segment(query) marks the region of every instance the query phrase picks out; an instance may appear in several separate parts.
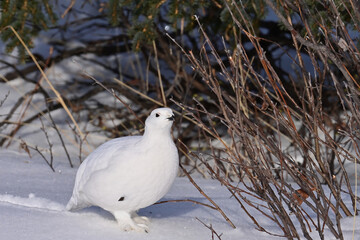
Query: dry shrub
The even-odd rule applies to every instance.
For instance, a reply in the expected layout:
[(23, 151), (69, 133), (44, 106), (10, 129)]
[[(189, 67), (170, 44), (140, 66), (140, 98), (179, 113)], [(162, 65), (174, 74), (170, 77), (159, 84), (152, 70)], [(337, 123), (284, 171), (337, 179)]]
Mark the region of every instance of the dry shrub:
[[(224, 49), (218, 50), (209, 39), (205, 30), (201, 29), (205, 40), (202, 51), (196, 56), (183, 50), (191, 63), (194, 70), (202, 76), (203, 80), (214, 95), (211, 104), (195, 98), (196, 103), (195, 107), (177, 103), (196, 122), (208, 144), (209, 152), (192, 153), (190, 158), (200, 161), (205, 165), (209, 173), (226, 187), (260, 231), (290, 239), (304, 237), (311, 240), (309, 232), (316, 231), (323, 240), (325, 225), (336, 238), (343, 239), (340, 218), (357, 215), (356, 203), (360, 200), (354, 193), (352, 186), (352, 170), (349, 166), (357, 166), (359, 147), (358, 133), (360, 124), (360, 109), (358, 81), (355, 76), (359, 76), (358, 51), (344, 26), (338, 17), (337, 42), (333, 38), (333, 29), (322, 29), (327, 34), (322, 42), (316, 40), (311, 29), (306, 27), (306, 33), (299, 33), (292, 24), (289, 9), (298, 13), (303, 24), (307, 26), (307, 20), (300, 14), (307, 9), (301, 1), (295, 4), (285, 1), (282, 6), (274, 6), (271, 1), (265, 0), (291, 35), (296, 52), (293, 62), (297, 71), (286, 80), (279, 78), (273, 63), (269, 62), (261, 46), (265, 40), (256, 36), (242, 6), (234, 1), (227, 6), (236, 26), (236, 30), (247, 36), (256, 52), (258, 64), (255, 70), (253, 59), (248, 57), (247, 50), (239, 38), (236, 47), (232, 50), (224, 39)], [(271, 232), (261, 225), (260, 221), (253, 216), (250, 209), (258, 211), (281, 229), (282, 234)], [(308, 54), (314, 73), (309, 73), (304, 64), (304, 53)], [(337, 8), (329, 2), (329, 16), (337, 16)], [(338, 44), (340, 40), (346, 48), (346, 53)], [(219, 51), (225, 51), (228, 58), (223, 58)], [(345, 202), (344, 197), (351, 199), (351, 204)], [(296, 215), (296, 220), (289, 215)]]

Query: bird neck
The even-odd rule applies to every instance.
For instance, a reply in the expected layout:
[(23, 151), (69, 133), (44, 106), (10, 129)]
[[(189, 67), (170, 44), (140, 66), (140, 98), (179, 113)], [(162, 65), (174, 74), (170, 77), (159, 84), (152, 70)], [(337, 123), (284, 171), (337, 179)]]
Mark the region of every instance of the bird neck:
[(152, 141), (168, 141), (170, 138), (171, 140), (170, 129), (166, 128), (158, 129), (156, 129), (145, 127), (145, 130), (143, 135), (143, 139), (148, 139)]

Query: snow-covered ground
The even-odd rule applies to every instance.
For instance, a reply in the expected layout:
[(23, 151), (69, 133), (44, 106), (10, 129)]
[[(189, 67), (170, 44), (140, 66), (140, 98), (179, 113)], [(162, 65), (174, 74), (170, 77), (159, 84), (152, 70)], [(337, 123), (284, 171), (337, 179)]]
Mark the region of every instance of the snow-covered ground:
[[(256, 230), (252, 222), (227, 190), (216, 181), (197, 177), (196, 181), (201, 187), (224, 211), (237, 227), (233, 229), (218, 212), (207, 207), (188, 202), (179, 202), (158, 204), (140, 210), (139, 214), (151, 218), (150, 233), (124, 232), (120, 231), (113, 216), (100, 208), (94, 207), (75, 212), (67, 212), (63, 210), (71, 195), (76, 172), (79, 162), (77, 158), (79, 147), (73, 140), (73, 134), (65, 120), (70, 122), (63, 110), (60, 109), (52, 113), (64, 137), (75, 167), (70, 169), (62, 146), (55, 132), (44, 117), (45, 126), (53, 147), (55, 173), (51, 171), (44, 161), (35, 151), (31, 151), (32, 159), (19, 147), (21, 140), (33, 147), (37, 146), (47, 155), (49, 147), (42, 131), (40, 121), (35, 121), (22, 128), (14, 138), (8, 149), (0, 149), (0, 240), (13, 240), (72, 239), (81, 240), (104, 239), (108, 240), (117, 239), (182, 239), (191, 240), (212, 239), (212, 232), (200, 222), (213, 227), (217, 234), (221, 235), (221, 239), (244, 239), (251, 240), (280, 239)], [(74, 57), (47, 69), (47, 75), (58, 91), (64, 90), (68, 80), (77, 75), (87, 73), (98, 79), (112, 79), (112, 75), (96, 68), (93, 64)], [(33, 89), (34, 85), (18, 79), (7, 83), (0, 83), (0, 102), (10, 93), (0, 110), (0, 118), (3, 119), (21, 96)], [(189, 199), (210, 204), (185, 177), (179, 177), (168, 194), (161, 200), (174, 200)], [(34, 95), (32, 103), (29, 108), (19, 108), (10, 120), (17, 123), (24, 110), (26, 118), (44, 108), (44, 98), (40, 95)], [(42, 53), (45, 60), (49, 51), (47, 42), (56, 40), (51, 31), (49, 35), (43, 33), (35, 40), (36, 46), (32, 51), (36, 53)], [(272, 222), (256, 211), (250, 209), (252, 216), (264, 227), (270, 232), (281, 234), (280, 229)], [(91, 133), (86, 137), (90, 145), (84, 144), (83, 149), (83, 155), (87, 154), (106, 139), (104, 135)], [(69, 49), (79, 47), (79, 39), (92, 40), (103, 34), (94, 35), (91, 30), (85, 35), (81, 32), (76, 33), (68, 44)], [(354, 227), (354, 218), (344, 218), (341, 222), (345, 240), (352, 239)], [(124, 54), (116, 60), (121, 62), (123, 72), (130, 71), (134, 72), (132, 68), (135, 56)], [(97, 101), (101, 99), (104, 103), (113, 104), (115, 99), (106, 93), (97, 95)], [(356, 217), (354, 239), (360, 240), (360, 218)], [(6, 128), (0, 128), (0, 136), (4, 137), (15, 126), (11, 125)], [(335, 239), (329, 231), (325, 229), (325, 239)], [(54, 94), (44, 82), (43, 87), (53, 98)], [(16, 58), (7, 57), (4, 53), (1, 60), (15, 61)], [(81, 129), (91, 128), (87, 123), (79, 122)], [(354, 171), (349, 171), (350, 180), (355, 179)], [(313, 229), (311, 237), (318, 239), (317, 232)], [(4, 52), (4, 44), (0, 43), (0, 52)], [(8, 70), (1, 69), (0, 74), (4, 75)], [(346, 168), (352, 170), (353, 166), (351, 162)], [(66, 8), (70, 1), (62, 1)], [(350, 199), (344, 198), (345, 203), (350, 204)], [(30, 78), (39, 79), (32, 74)], [(116, 59), (108, 59), (110, 63)], [(311, 216), (315, 221), (317, 216)]]
[[(216, 201), (237, 227), (235, 230), (231, 228), (218, 212), (207, 207), (187, 202), (164, 203), (151, 206), (141, 210), (139, 214), (151, 218), (150, 233), (126, 232), (120, 231), (112, 215), (97, 207), (93, 207), (76, 212), (64, 212), (64, 207), (71, 195), (74, 180), (77, 169), (61, 163), (55, 164), (55, 173), (37, 156), (30, 157), (15, 151), (1, 149), (0, 155), (0, 239), (12, 240), (23, 239), (35, 240), (48, 239), (77, 239), (81, 240), (102, 239), (202, 239), (212, 239), (211, 231), (198, 220), (200, 220), (209, 226), (211, 225), (218, 234), (222, 234), (220, 239), (279, 239), (256, 230), (249, 219), (234, 200), (230, 198), (230, 194), (214, 180), (196, 179), (197, 182), (208, 195)], [(172, 188), (163, 200), (191, 199), (205, 203), (209, 202), (202, 196), (186, 178), (177, 178)], [(352, 239), (353, 217), (342, 220), (345, 239)], [(273, 224), (254, 211), (253, 214), (262, 224), (275, 233), (281, 233)], [(360, 239), (360, 218), (356, 218), (357, 222), (355, 239)], [(334, 239), (330, 233), (326, 231), (326, 239)], [(314, 239), (318, 239), (314, 233)]]
[[(239, 227), (235, 230), (230, 227), (217, 211), (188, 202), (166, 203), (151, 206), (142, 210), (138, 213), (151, 218), (150, 232), (146, 234), (134, 232), (121, 232), (118, 228), (113, 216), (99, 208), (94, 207), (75, 212), (67, 212), (63, 209), (71, 195), (76, 169), (72, 169), (66, 165), (57, 165), (55, 174), (40, 158), (34, 157), (30, 159), (27, 155), (7, 150), (0, 150), (0, 160), (0, 239), (82, 239), (86, 240), (99, 239), (211, 239), (211, 232), (197, 218), (207, 224), (211, 224), (218, 233), (223, 233), (223, 239), (270, 239), (267, 235), (257, 232), (246, 217), (242, 217), (242, 213), (239, 207), (231, 203), (229, 194), (220, 188), (217, 182), (209, 180), (199, 180), (199, 183), (205, 191), (219, 203)], [(204, 199), (186, 178), (178, 178), (171, 190), (163, 200), (190, 199), (207, 203)]]
[[(211, 225), (216, 232), (221, 235), (221, 239), (280, 239), (258, 231), (236, 201), (231, 197), (229, 192), (217, 182), (213, 180), (197, 178), (197, 182), (202, 188), (224, 211), (237, 227), (233, 229), (218, 212), (207, 207), (187, 202), (165, 203), (151, 206), (139, 211), (140, 215), (145, 215), (151, 219), (150, 232), (146, 234), (134, 232), (121, 232), (112, 215), (98, 208), (94, 207), (77, 212), (64, 212), (64, 207), (71, 195), (76, 172), (79, 162), (77, 156), (80, 147), (73, 142), (73, 134), (69, 128), (68, 124), (63, 121), (66, 114), (61, 110), (57, 110), (53, 115), (63, 135), (75, 167), (70, 169), (62, 146), (57, 135), (48, 122), (44, 120), (53, 148), (55, 173), (51, 171), (44, 161), (35, 151), (31, 151), (32, 159), (19, 147), (22, 140), (32, 147), (38, 146), (48, 158), (48, 145), (39, 121), (35, 121), (20, 130), (18, 134), (13, 138), (13, 142), (8, 149), (0, 149), (0, 240), (25, 239), (35, 240), (48, 239), (77, 239), (81, 240), (102, 239), (196, 239), (212, 239), (212, 232), (200, 222)], [(19, 79), (7, 84), (0, 84), (0, 101), (8, 93), (10, 94), (0, 109), (0, 115), (3, 119), (20, 96), (24, 95), (31, 88)], [(163, 200), (190, 199), (210, 204), (186, 178), (178, 178), (170, 191)], [(83, 157), (93, 150), (97, 146), (106, 140), (105, 135), (90, 133), (87, 137), (89, 144), (83, 144)], [(251, 213), (258, 222), (270, 232), (281, 234), (280, 230), (274, 223), (263, 216), (258, 212), (250, 209)], [(353, 234), (354, 218), (344, 218), (341, 223), (345, 239), (352, 239)], [(356, 217), (354, 239), (360, 240), (360, 218)], [(352, 165), (347, 166), (350, 179), (354, 184), (355, 176)], [(325, 229), (325, 239), (335, 239), (329, 231)], [(17, 122), (22, 112), (17, 111), (12, 120)], [(0, 132), (0, 136), (5, 136), (9, 129), (2, 128)], [(313, 229), (311, 236), (315, 239), (319, 239), (317, 232)], [(27, 113), (37, 110), (32, 104)], [(343, 200), (350, 206), (351, 202), (348, 197)], [(84, 123), (80, 122), (81, 128), (84, 129)], [(315, 221), (317, 216), (311, 216)], [(111, 95), (107, 96), (112, 99)]]
[[(187, 202), (165, 203), (151, 206), (140, 211), (140, 215), (145, 215), (151, 219), (150, 231), (147, 235), (135, 232), (121, 232), (112, 215), (99, 208), (93, 207), (77, 212), (64, 212), (64, 207), (71, 195), (76, 172), (79, 162), (77, 156), (80, 147), (72, 142), (72, 133), (67, 124), (62, 121), (57, 123), (63, 134), (75, 167), (70, 167), (59, 139), (52, 127), (45, 127), (53, 146), (54, 163), (55, 173), (51, 171), (44, 161), (35, 151), (31, 151), (32, 159), (27, 155), (24, 150), (19, 148), (19, 142), (24, 141), (30, 146), (38, 146), (49, 160), (48, 145), (43, 133), (40, 129), (41, 125), (38, 121), (25, 126), (14, 139), (8, 149), (0, 149), (0, 240), (37, 239), (77, 239), (81, 240), (106, 239), (212, 239), (212, 232), (199, 221), (213, 227), (216, 232), (221, 235), (221, 239), (280, 239), (257, 231), (251, 221), (226, 189), (213, 180), (197, 178), (197, 182), (202, 188), (224, 211), (229, 218), (233, 221), (237, 228), (233, 229), (218, 212), (207, 207)], [(173, 200), (190, 199), (209, 204), (207, 200), (202, 196), (188, 180), (188, 178), (178, 178), (170, 191), (163, 200)], [(27, 86), (19, 81), (13, 81), (11, 84), (0, 84), (0, 100), (9, 92), (10, 94), (0, 109), (0, 115), (4, 118), (19, 97), (26, 92)], [(107, 139), (100, 134), (90, 133), (87, 138), (89, 145), (84, 144), (83, 157), (93, 150), (97, 146)], [(270, 232), (281, 234), (280, 229), (272, 222), (253, 209), (251, 213), (257, 221)], [(341, 223), (345, 239), (352, 239), (354, 218), (344, 218)], [(355, 239), (360, 240), (360, 218), (356, 217)], [(55, 119), (63, 119), (64, 113), (60, 111), (53, 114)], [(350, 179), (355, 180), (353, 168), (348, 166)], [(334, 239), (331, 233), (325, 230), (326, 239)], [(313, 229), (311, 236), (315, 239), (319, 239), (317, 232)], [(348, 197), (343, 200), (350, 206), (351, 202)], [(7, 131), (0, 129), (0, 135), (4, 135)], [(14, 117), (15, 122), (21, 114), (17, 113)], [(315, 221), (317, 216), (311, 216)], [(28, 111), (34, 110), (30, 107)]]

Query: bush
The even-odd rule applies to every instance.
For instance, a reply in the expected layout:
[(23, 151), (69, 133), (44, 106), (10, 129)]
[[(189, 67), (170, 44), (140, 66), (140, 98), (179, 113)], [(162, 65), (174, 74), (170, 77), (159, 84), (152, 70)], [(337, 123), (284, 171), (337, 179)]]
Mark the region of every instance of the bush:
[[(312, 239), (309, 233), (313, 228), (323, 240), (325, 224), (336, 239), (344, 239), (340, 222), (341, 218), (359, 214), (355, 204), (360, 200), (354, 193), (352, 171), (359, 163), (359, 140), (358, 136), (360, 115), (358, 75), (358, 50), (345, 25), (338, 16), (338, 9), (333, 3), (328, 6), (326, 21), (333, 22), (337, 21), (337, 28), (322, 26), (324, 34), (320, 40), (309, 26), (308, 19), (301, 13), (309, 11), (309, 6), (302, 2), (298, 7), (286, 1), (282, 6), (276, 6), (269, 0), (265, 1), (291, 35), (296, 52), (295, 56), (287, 52), (293, 59), (294, 73), (288, 75), (287, 80), (281, 78), (262, 46), (266, 40), (255, 35), (245, 9), (233, 2), (227, 6), (238, 31), (243, 33), (252, 44), (261, 67), (255, 68), (253, 59), (249, 55), (242, 38), (237, 39), (237, 48), (231, 49), (225, 40), (223, 49), (228, 55), (224, 58), (208, 36), (205, 30), (201, 28), (205, 41), (200, 55), (188, 54), (184, 51), (196, 72), (200, 74), (206, 84), (214, 95), (211, 106), (200, 99), (195, 99), (197, 106), (188, 106), (177, 102), (193, 119), (201, 130), (201, 135), (208, 141), (209, 155), (192, 153), (191, 158), (201, 161), (211, 175), (226, 187), (260, 231), (264, 231), (275, 236), (279, 234), (270, 232), (253, 217), (249, 208), (255, 209), (274, 222), (283, 232), (282, 236), (290, 239), (303, 237)], [(299, 32), (289, 19), (297, 19), (296, 25), (303, 24), (305, 32)], [(309, 73), (304, 54), (306, 52), (310, 58), (313, 72)], [(348, 10), (353, 20), (360, 20), (353, 11)], [(344, 197), (351, 198), (351, 205), (344, 202)], [(215, 159), (215, 163), (210, 163), (209, 159)], [(319, 1), (314, 5), (324, 5)], [(314, 21), (320, 24), (319, 20), (310, 18)], [(337, 39), (332, 34), (336, 31)], [(291, 214), (295, 215), (296, 219), (292, 218)], [(297, 228), (299, 222), (301, 229)]]

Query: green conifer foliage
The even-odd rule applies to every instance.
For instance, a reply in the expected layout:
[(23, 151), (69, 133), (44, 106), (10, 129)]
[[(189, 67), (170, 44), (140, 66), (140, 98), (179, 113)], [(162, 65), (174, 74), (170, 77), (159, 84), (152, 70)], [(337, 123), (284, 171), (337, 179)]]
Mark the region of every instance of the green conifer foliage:
[(133, 41), (133, 49), (138, 51), (142, 44), (146, 44), (152, 42), (157, 36), (156, 26), (159, 24), (167, 24), (177, 29), (180, 21), (183, 21), (185, 30), (190, 30), (195, 23), (193, 17), (207, 11), (206, 8), (207, 8), (214, 3), (212, 1), (202, 0), (189, 1), (181, 0), (156, 0), (142, 1), (120, 0), (109, 0), (109, 10), (108, 14), (111, 22), (114, 25), (124, 24), (122, 18), (123, 14), (130, 14), (130, 19), (128, 32)]
[(6, 44), (6, 48), (7, 52), (12, 52), (16, 48), (18, 48), (21, 59), (24, 59), (25, 55), (25, 49), (21, 45), (19, 41), (8, 27), (11, 26), (17, 31), (29, 48), (33, 46), (32, 37), (37, 35), (39, 31), (48, 29), (53, 24), (56, 22), (57, 18), (52, 9), (51, 5), (48, 0), (2, 0), (0, 3), (1, 14), (0, 15), (0, 20), (1, 38)]

